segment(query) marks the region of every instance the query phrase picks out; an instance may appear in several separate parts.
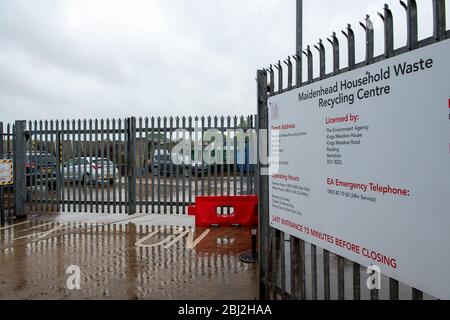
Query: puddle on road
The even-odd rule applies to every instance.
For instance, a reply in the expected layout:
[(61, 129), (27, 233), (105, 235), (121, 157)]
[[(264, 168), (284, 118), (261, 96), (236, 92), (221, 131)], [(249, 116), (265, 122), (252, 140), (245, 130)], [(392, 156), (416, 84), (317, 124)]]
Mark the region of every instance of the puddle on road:
[[(240, 254), (249, 250), (251, 246), (251, 229), (245, 228), (195, 229), (189, 217), (139, 215), (135, 216), (116, 215), (69, 214), (51, 215), (47, 214), (35, 216), (26, 221), (20, 221), (12, 226), (4, 225), (0, 226), (0, 299), (195, 299), (255, 299), (257, 295), (257, 283), (256, 266), (242, 263), (239, 259)], [(81, 271), (81, 290), (68, 290), (65, 284), (70, 275), (65, 272), (70, 265), (79, 266)], [(135, 246), (139, 241), (149, 235), (153, 235), (142, 242), (143, 246)]]

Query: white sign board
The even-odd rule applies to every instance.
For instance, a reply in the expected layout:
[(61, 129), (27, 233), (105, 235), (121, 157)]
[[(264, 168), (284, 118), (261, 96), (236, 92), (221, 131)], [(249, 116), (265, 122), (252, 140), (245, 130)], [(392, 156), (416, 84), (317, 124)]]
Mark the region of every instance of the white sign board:
[(450, 40), (442, 42), (273, 97), (269, 98), (269, 127), (274, 133), (270, 145), (271, 154), (279, 154), (278, 171), (270, 176), (270, 222), (271, 226), (366, 266), (378, 265), (382, 273), (439, 298), (450, 299), (450, 170)]
[(12, 160), (0, 160), (0, 186), (5, 185), (9, 185), (13, 183), (13, 164)]

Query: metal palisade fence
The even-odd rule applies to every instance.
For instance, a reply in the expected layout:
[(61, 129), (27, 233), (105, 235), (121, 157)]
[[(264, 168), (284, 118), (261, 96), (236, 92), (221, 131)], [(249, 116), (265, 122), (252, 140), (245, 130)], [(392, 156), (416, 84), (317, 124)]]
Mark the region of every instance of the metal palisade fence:
[[(14, 146), (14, 135), (15, 129), (14, 125), (8, 124), (5, 128), (0, 121), (0, 165), (1, 169), (0, 190), (0, 221), (1, 221), (15, 215), (15, 197), (13, 185), (13, 181), (10, 181), (7, 177), (8, 173), (7, 167), (9, 164), (3, 156), (6, 153), (12, 153)], [(11, 172), (14, 179), (14, 172)]]
[[(256, 136), (255, 116), (216, 117), (162, 117), (95, 120), (17, 121), (15, 125), (8, 125), (2, 141), (1, 158), (14, 160), (16, 171), (23, 173), (25, 179), (1, 190), (3, 202), (16, 199), (13, 192), (24, 195), (18, 201), (23, 204), (16, 216), (23, 216), (28, 212), (82, 212), (124, 214), (144, 213), (187, 214), (187, 206), (194, 203), (197, 195), (255, 195), (255, 179), (256, 163), (250, 163), (252, 136)], [(11, 130), (19, 125), (21, 135), (12, 140)], [(202, 158), (209, 152), (214, 161), (206, 161)], [(189, 145), (179, 152), (179, 144)], [(16, 161), (17, 155), (21, 155), (20, 162)], [(1, 217), (8, 218), (15, 214), (5, 215)], [(237, 146), (243, 142), (243, 149)], [(14, 144), (20, 147), (13, 150)]]
[[(407, 297), (401, 295), (409, 291), (408, 298), (423, 299), (425, 293), (400, 283), (394, 279), (383, 278), (381, 290), (368, 290), (365, 284), (368, 276), (364, 269), (358, 264), (331, 253), (301, 239), (287, 235), (269, 226), (269, 176), (260, 173), (268, 168), (260, 160), (258, 170), (258, 183), (259, 205), (260, 299), (350, 299), (359, 300), (365, 298), (375, 300), (381, 298), (394, 300)], [(427, 46), (448, 39), (450, 34), (446, 27), (446, 19), (445, 0), (432, 0), (434, 36), (418, 41), (418, 15), (416, 1), (410, 0), (405, 2), (399, 1), (406, 11), (407, 23), (407, 44), (403, 47), (396, 49), (394, 45), (393, 14), (387, 4), (384, 8), (384, 13), (378, 13), (384, 24), (384, 54), (374, 57), (374, 31), (371, 19), (368, 15), (361, 25), (365, 32), (365, 45), (366, 59), (356, 64), (355, 57), (355, 34), (350, 24), (343, 32), (348, 44), (348, 66), (342, 69), (339, 60), (340, 53), (339, 40), (334, 32), (329, 40), (333, 54), (333, 72), (326, 73), (325, 47), (321, 39), (316, 47), (319, 55), (319, 78), (313, 78), (313, 54), (309, 45), (303, 53), (306, 57), (307, 80), (302, 79), (303, 66), (301, 53), (298, 53), (284, 61), (287, 69), (287, 86), (284, 82), (283, 65), (280, 61), (275, 65), (257, 72), (258, 94), (258, 129), (268, 129), (268, 98), (331, 77)], [(258, 141), (260, 149), (262, 141)], [(277, 81), (274, 80), (277, 72)], [(294, 70), (296, 75), (294, 80)]]

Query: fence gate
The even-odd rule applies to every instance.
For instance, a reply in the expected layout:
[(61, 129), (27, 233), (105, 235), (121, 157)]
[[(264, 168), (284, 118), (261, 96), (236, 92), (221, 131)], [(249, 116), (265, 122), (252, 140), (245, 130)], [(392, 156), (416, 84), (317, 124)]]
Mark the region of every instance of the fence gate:
[[(17, 121), (15, 126), (8, 125), (3, 138), (4, 158), (14, 160), (24, 177), (23, 194), (24, 211), (37, 213), (42, 212), (82, 212), (124, 214), (144, 213), (187, 214), (187, 205), (194, 203), (196, 195), (255, 195), (255, 165), (250, 163), (250, 140), (256, 133), (254, 128), (255, 116), (236, 117), (162, 117), (95, 120), (37, 121)], [(209, 164), (201, 161), (194, 161), (194, 151), (202, 154), (207, 150), (209, 142), (202, 137), (211, 130), (222, 138), (222, 146), (217, 148), (218, 157), (224, 160)], [(170, 155), (179, 141), (189, 138), (193, 151), (181, 165), (175, 162)], [(11, 131), (19, 125), (20, 129), (20, 151), (13, 148)], [(13, 188), (2, 188), (2, 199), (14, 198), (11, 192), (18, 189), (16, 183)], [(240, 142), (246, 147), (240, 151), (236, 147)], [(16, 163), (17, 155), (21, 155), (21, 164)]]
[[(424, 293), (390, 278), (382, 276), (382, 289), (368, 290), (365, 284), (369, 275), (359, 264), (336, 255), (296, 237), (288, 236), (284, 233), (271, 227), (269, 223), (269, 177), (261, 172), (269, 167), (261, 161), (258, 168), (259, 204), (259, 235), (260, 295), (261, 299), (355, 299), (397, 299), (401, 298), (424, 299)], [(388, 6), (384, 7), (384, 14), (379, 14), (384, 23), (384, 54), (374, 57), (374, 30), (370, 17), (366, 16), (366, 22), (361, 24), (366, 34), (365, 44), (366, 52), (366, 59), (359, 63), (355, 63), (355, 36), (350, 24), (344, 32), (348, 45), (348, 66), (343, 69), (340, 65), (339, 40), (334, 32), (330, 41), (333, 52), (333, 72), (326, 73), (325, 47), (321, 40), (317, 46), (320, 60), (320, 70), (318, 79), (313, 78), (313, 54), (309, 46), (303, 53), (307, 62), (307, 81), (302, 80), (303, 65), (301, 52), (294, 55), (295, 67), (290, 56), (285, 62), (287, 69), (287, 87), (284, 82), (283, 67), (280, 61), (274, 66), (257, 72), (258, 94), (258, 129), (268, 129), (268, 98), (352, 70), (446, 40), (450, 37), (450, 32), (446, 28), (445, 0), (432, 0), (434, 36), (418, 41), (417, 6), (415, 0), (401, 2), (407, 13), (407, 43), (405, 47), (394, 49), (393, 15)], [(295, 84), (293, 77), (293, 70), (296, 71)], [(264, 144), (259, 140), (260, 148)], [(276, 83), (275, 70), (278, 74)]]

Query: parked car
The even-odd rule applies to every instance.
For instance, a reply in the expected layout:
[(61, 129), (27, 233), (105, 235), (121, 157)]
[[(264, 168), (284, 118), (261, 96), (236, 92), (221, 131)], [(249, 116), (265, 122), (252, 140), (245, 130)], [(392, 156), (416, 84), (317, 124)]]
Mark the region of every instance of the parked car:
[(188, 177), (197, 173), (200, 175), (206, 174), (208, 170), (208, 165), (205, 163), (195, 162), (188, 157), (180, 155), (171, 155), (169, 151), (165, 150), (156, 150), (153, 157), (152, 164), (152, 171), (154, 176), (163, 175), (169, 175), (172, 171), (172, 174), (179, 174)]
[[(34, 185), (46, 185), (50, 189), (56, 189), (56, 183), (57, 179), (56, 170), (56, 160), (55, 156), (49, 153), (45, 152), (35, 151), (37, 152), (31, 151), (33, 152), (26, 152), (26, 183), (27, 187)], [(13, 160), (15, 154), (9, 153), (3, 156), (3, 160)]]
[(69, 160), (64, 164), (62, 172), (63, 174), (63, 179), (67, 182), (73, 182), (86, 184), (97, 183), (103, 183), (108, 182), (112, 185), (119, 176), (119, 171), (116, 165), (110, 159), (91, 157), (82, 157)]

